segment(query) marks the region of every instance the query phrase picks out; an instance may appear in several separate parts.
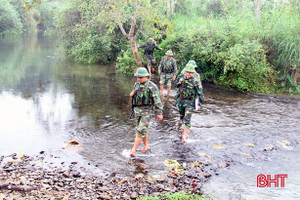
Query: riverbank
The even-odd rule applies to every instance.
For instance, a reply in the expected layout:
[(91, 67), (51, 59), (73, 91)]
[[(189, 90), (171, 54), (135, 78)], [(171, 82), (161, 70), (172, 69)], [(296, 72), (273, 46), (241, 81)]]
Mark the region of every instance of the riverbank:
[(135, 199), (145, 196), (154, 196), (163, 199), (165, 198), (160, 195), (182, 192), (189, 194), (202, 195), (201, 189), (203, 185), (212, 175), (217, 174), (217, 169), (208, 164), (199, 162), (181, 163), (181, 164), (174, 160), (167, 160), (165, 164), (166, 166), (166, 173), (160, 176), (156, 176), (148, 173), (148, 166), (138, 160), (129, 159), (128, 164), (132, 165), (136, 168), (132, 174), (128, 175), (113, 173), (102, 175), (98, 175), (88, 174), (83, 167), (77, 167), (78, 163), (73, 162), (64, 169), (59, 166), (42, 167), (38, 164), (42, 163), (46, 156), (42, 151), (40, 155), (30, 156), (13, 154), (8, 157), (1, 156), (0, 161), (0, 199), (65, 199)]

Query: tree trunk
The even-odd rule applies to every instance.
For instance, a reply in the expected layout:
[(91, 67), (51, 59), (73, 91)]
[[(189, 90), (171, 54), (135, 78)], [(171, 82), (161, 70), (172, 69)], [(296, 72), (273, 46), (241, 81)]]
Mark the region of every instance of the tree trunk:
[(167, 16), (168, 20), (170, 20), (171, 12), (171, 2), (170, 1), (172, 0), (168, 0), (167, 3)]
[(300, 67), (299, 67), (294, 70), (293, 71), (291, 75), (291, 76), (293, 79), (296, 86), (298, 83), (299, 74), (300, 70)]
[(139, 54), (135, 39), (132, 37), (133, 38), (129, 38), (130, 45), (135, 58), (136, 62), (138, 65), (138, 66), (142, 67), (142, 62), (140, 54)]
[(141, 57), (139, 54), (136, 44), (136, 39), (139, 33), (139, 30), (137, 31), (135, 36), (133, 36), (135, 23), (135, 21), (134, 19), (129, 33), (130, 34), (127, 34), (121, 23), (118, 23), (120, 29), (123, 34), (128, 40), (130, 43), (131, 48), (134, 55), (135, 60), (138, 65), (139, 66), (141, 67), (142, 66), (142, 62)]
[(256, 19), (256, 24), (258, 25), (260, 24), (260, 20), (261, 8), (262, 0), (255, 0), (253, 1), (254, 5), (254, 11)]
[[(129, 33), (126, 32), (124, 28), (122, 23), (119, 20), (118, 24), (121, 31), (123, 35), (127, 38), (130, 43), (131, 48), (136, 62), (138, 65), (138, 66), (142, 67), (142, 62), (141, 57), (139, 54), (138, 49), (136, 45), (136, 40), (141, 30), (136, 28), (137, 19), (139, 12), (139, 11), (137, 8), (136, 10), (133, 14), (131, 20), (131, 24), (130, 28)], [(131, 4), (138, 7), (139, 5), (138, 1), (136, 0), (134, 0)]]
[(174, 12), (175, 5), (177, 1), (178, 0), (168, 0), (167, 3), (167, 17), (169, 21), (171, 18), (171, 16)]

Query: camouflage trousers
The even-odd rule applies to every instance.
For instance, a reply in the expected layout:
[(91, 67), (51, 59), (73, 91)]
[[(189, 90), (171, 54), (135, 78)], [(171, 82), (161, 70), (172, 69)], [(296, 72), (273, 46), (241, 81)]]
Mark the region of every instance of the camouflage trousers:
[(171, 87), (172, 83), (173, 74), (171, 74), (161, 73), (160, 78), (160, 82), (158, 83), (163, 84), (167, 83), (167, 86), (170, 87)]
[(182, 120), (184, 127), (190, 129), (191, 127), (191, 121), (192, 113), (195, 107), (195, 101), (185, 100), (180, 99), (182, 98), (177, 98), (177, 104), (179, 111), (180, 115), (180, 119)]
[(147, 55), (149, 54), (146, 55), (147, 61), (147, 67), (150, 68), (154, 66), (155, 66), (156, 62), (155, 57), (154, 55)]
[(145, 137), (148, 133), (148, 129), (150, 121), (153, 116), (153, 112), (152, 109), (148, 108), (145, 108), (135, 107), (134, 111), (135, 111), (136, 129), (136, 137)]

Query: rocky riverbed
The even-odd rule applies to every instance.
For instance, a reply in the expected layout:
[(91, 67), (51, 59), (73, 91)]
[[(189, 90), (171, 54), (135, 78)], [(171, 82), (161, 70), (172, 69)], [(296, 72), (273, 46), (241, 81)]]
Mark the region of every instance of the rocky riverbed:
[(109, 173), (97, 176), (93, 174), (86, 173), (85, 169), (76, 165), (79, 163), (73, 162), (64, 168), (57, 166), (46, 167), (40, 165), (46, 157), (43, 151), (39, 155), (33, 156), (19, 155), (15, 154), (0, 157), (0, 199), (55, 199), (61, 199), (65, 200), (70, 199), (136, 199), (142, 196), (157, 196), (163, 199), (162, 194), (181, 192), (202, 195), (201, 187), (213, 175), (217, 175), (218, 171), (217, 167), (207, 163), (203, 163), (199, 161), (178, 163), (176, 160), (166, 160), (165, 164), (167, 172), (158, 176), (148, 173), (148, 166), (136, 159), (129, 159), (127, 163), (135, 167), (133, 172), (127, 175), (115, 173)]

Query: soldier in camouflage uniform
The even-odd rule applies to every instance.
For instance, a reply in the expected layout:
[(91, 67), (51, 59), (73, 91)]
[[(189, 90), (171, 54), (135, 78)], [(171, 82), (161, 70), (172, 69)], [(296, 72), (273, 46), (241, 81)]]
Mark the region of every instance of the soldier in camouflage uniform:
[[(197, 65), (195, 61), (194, 60), (190, 60), (187, 64), (192, 64), (195, 68), (195, 72), (193, 76), (194, 78), (200, 82), (200, 85), (202, 89), (203, 89), (201, 81), (201, 77), (200, 76), (196, 71)], [(197, 110), (197, 106), (199, 103), (198, 98), (196, 98), (196, 103), (195, 101), (196, 107)], [(181, 72), (181, 74), (185, 74), (185, 67)]]
[(151, 71), (152, 67), (154, 71), (155, 60), (154, 49), (162, 50), (162, 48), (157, 46), (154, 42), (155, 41), (151, 38), (149, 38), (147, 43), (144, 44), (138, 47), (138, 49), (140, 48), (144, 48), (144, 55), (146, 56), (147, 60), (147, 65), (148, 71), (150, 75), (150, 79), (151, 79), (152, 69)]
[(177, 73), (177, 68), (176, 61), (173, 57), (173, 54), (171, 50), (168, 50), (165, 55), (162, 59), (159, 66), (160, 83), (160, 95), (163, 96), (164, 84), (167, 83), (167, 95), (169, 98), (171, 88), (172, 80), (175, 81)]
[(156, 118), (160, 122), (163, 118), (162, 112), (163, 108), (159, 95), (159, 91), (156, 85), (152, 81), (148, 80), (149, 74), (145, 68), (141, 67), (137, 69), (135, 74), (133, 75), (137, 77), (137, 82), (135, 83), (134, 88), (130, 95), (133, 99), (133, 104), (135, 115), (137, 127), (136, 128), (136, 135), (135, 142), (130, 154), (131, 158), (136, 156), (136, 150), (143, 140), (144, 147), (141, 151), (146, 152), (144, 151), (150, 150), (148, 142), (148, 127), (150, 120), (153, 115), (153, 110), (155, 109)]
[(176, 87), (178, 88), (177, 95), (177, 105), (179, 110), (180, 116), (180, 120), (183, 122), (184, 128), (182, 140), (184, 142), (186, 141), (187, 135), (191, 126), (191, 120), (192, 112), (195, 107), (195, 100), (198, 95), (199, 101), (199, 109), (201, 108), (200, 106), (203, 102), (203, 97), (204, 97), (202, 89), (200, 82), (193, 77), (195, 70), (194, 66), (191, 64), (187, 64), (185, 70), (185, 74), (180, 74), (176, 81)]

